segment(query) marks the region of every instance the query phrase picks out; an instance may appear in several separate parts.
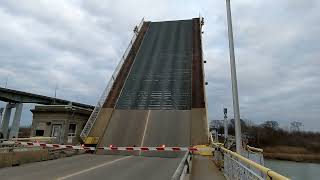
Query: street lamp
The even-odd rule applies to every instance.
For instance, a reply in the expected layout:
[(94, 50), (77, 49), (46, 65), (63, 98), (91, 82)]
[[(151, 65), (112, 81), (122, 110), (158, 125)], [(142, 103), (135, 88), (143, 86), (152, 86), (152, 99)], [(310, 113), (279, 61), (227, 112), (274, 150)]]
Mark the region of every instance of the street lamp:
[(241, 135), (240, 116), (239, 108), (238, 91), (237, 84), (236, 67), (235, 62), (234, 43), (233, 37), (232, 20), (231, 15), (230, 0), (226, 0), (227, 17), (228, 29), (229, 48), (230, 58), (231, 74), (232, 86), (233, 102), (233, 106), (235, 123), (235, 127), (236, 147), (236, 152), (240, 154), (242, 146), (241, 141)]

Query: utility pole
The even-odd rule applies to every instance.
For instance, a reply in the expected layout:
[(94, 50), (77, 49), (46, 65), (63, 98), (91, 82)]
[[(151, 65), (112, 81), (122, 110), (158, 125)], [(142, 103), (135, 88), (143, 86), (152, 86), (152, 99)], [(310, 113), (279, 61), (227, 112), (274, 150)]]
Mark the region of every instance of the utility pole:
[(224, 141), (227, 142), (228, 134), (228, 125), (227, 112), (227, 108), (224, 108)]
[(7, 76), (5, 83), (5, 88), (7, 88), (8, 78)]
[(56, 104), (56, 99), (58, 86), (56, 83), (54, 94), (54, 100), (53, 104)]
[(228, 29), (229, 48), (230, 58), (231, 74), (232, 86), (233, 102), (233, 106), (235, 123), (235, 127), (236, 147), (236, 151), (239, 155), (241, 153), (242, 145), (241, 140), (242, 142), (241, 133), (240, 114), (239, 108), (238, 91), (237, 83), (236, 68), (235, 60), (234, 45), (233, 35), (232, 20), (230, 2), (230, 0), (226, 0), (227, 17)]

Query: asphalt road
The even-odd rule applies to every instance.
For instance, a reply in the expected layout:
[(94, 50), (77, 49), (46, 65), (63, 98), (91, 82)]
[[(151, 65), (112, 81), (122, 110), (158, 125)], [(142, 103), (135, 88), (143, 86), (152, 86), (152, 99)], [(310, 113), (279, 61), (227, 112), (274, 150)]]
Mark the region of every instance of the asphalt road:
[(21, 166), (4, 168), (0, 169), (0, 179), (16, 180), (55, 179), (75, 179), (79, 180), (86, 179), (99, 179), (122, 180), (139, 180), (143, 179), (150, 180), (163, 180), (171, 178), (181, 160), (180, 158), (166, 158), (152, 157), (130, 156), (102, 155), (96, 155), (87, 154), (54, 160), (40, 162), (22, 165)]

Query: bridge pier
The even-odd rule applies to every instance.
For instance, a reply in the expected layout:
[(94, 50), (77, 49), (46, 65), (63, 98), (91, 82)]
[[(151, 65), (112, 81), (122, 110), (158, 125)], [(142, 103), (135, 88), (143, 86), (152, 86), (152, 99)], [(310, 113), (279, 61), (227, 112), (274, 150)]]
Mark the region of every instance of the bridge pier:
[(7, 103), (5, 108), (3, 117), (1, 125), (1, 129), (0, 130), (2, 133), (4, 138), (6, 139), (8, 135), (9, 123), (11, 115), (11, 111), (14, 105), (15, 104), (9, 103)]
[(19, 129), (21, 118), (22, 111), (23, 105), (22, 103), (17, 103), (15, 106), (16, 108), (14, 117), (11, 128), (9, 136), (9, 139), (13, 138), (17, 138), (18, 136)]
[(8, 138), (9, 126), (11, 114), (13, 108), (16, 108), (14, 118), (12, 124), (10, 133), (9, 138), (18, 137), (19, 128), (21, 117), (23, 104), (21, 103), (12, 103), (8, 102), (5, 107), (1, 125), (0, 132), (2, 132), (3, 136), (5, 139)]

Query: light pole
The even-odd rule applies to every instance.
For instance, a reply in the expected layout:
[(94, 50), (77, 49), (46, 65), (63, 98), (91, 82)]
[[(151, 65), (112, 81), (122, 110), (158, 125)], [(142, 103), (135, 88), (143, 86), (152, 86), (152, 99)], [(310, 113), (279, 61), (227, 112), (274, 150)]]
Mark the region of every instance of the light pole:
[(234, 117), (235, 123), (235, 127), (236, 147), (236, 152), (240, 154), (241, 152), (242, 147), (241, 140), (241, 134), (240, 115), (239, 108), (238, 91), (237, 84), (236, 67), (235, 62), (234, 43), (233, 37), (232, 20), (231, 15), (230, 0), (226, 0), (227, 17), (228, 29), (229, 49), (230, 57), (231, 75), (232, 85), (233, 103)]
[(224, 138), (225, 144), (227, 142), (228, 134), (228, 125), (227, 112), (227, 108), (224, 108)]

